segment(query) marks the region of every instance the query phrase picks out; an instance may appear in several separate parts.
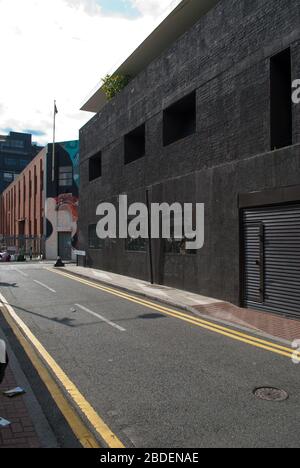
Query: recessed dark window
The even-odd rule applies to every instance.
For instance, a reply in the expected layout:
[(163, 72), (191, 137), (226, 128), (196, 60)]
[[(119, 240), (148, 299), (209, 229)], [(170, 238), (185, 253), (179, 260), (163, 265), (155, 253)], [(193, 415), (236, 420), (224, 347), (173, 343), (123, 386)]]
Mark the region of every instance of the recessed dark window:
[(135, 239), (131, 238), (128, 238), (125, 242), (125, 247), (126, 251), (133, 252), (146, 252), (147, 248), (147, 245), (146, 240), (141, 237)]
[(89, 159), (89, 180), (90, 182), (99, 178), (102, 176), (102, 153), (100, 152), (95, 155)]
[(89, 249), (94, 250), (99, 250), (104, 248), (104, 240), (99, 238), (97, 235), (96, 229), (97, 225), (95, 224), (93, 224), (88, 226), (88, 241)]
[[(129, 252), (146, 252), (147, 248), (147, 240), (141, 237), (135, 238), (128, 237), (125, 241), (125, 250)], [(134, 219), (130, 217), (128, 219), (128, 230), (130, 222)]]
[(163, 143), (165, 147), (179, 140), (191, 135), (196, 132), (196, 93), (194, 92), (190, 94), (164, 110), (163, 117)]
[(271, 58), (270, 69), (271, 107), (271, 149), (273, 150), (285, 147), (292, 144), (292, 89), (291, 66), (291, 53), (289, 48)]
[(126, 135), (125, 134), (124, 141), (124, 164), (128, 164), (141, 158), (145, 156), (145, 124), (142, 125)]
[(188, 239), (184, 236), (179, 237), (181, 238), (175, 237), (174, 219), (171, 220), (170, 232), (171, 236), (169, 239), (165, 239), (164, 244), (164, 250), (166, 254), (186, 255), (189, 254), (193, 255), (197, 254), (197, 250), (191, 250), (187, 249), (187, 245), (186, 247), (187, 242), (195, 241), (195, 237), (194, 239)]

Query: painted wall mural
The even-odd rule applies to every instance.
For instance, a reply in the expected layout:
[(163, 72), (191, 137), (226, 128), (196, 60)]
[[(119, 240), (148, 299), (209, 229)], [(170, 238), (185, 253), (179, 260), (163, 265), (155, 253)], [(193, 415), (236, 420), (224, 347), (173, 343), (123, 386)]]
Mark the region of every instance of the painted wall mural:
[(52, 182), (52, 145), (49, 145), (49, 149), (47, 157), (47, 185), (45, 205), (46, 221), (46, 255), (48, 259), (54, 259), (58, 256), (62, 256), (66, 261), (73, 258), (72, 251), (78, 247), (78, 208), (79, 202), (78, 198), (79, 190), (79, 141), (70, 141), (56, 144), (55, 153), (55, 180)]

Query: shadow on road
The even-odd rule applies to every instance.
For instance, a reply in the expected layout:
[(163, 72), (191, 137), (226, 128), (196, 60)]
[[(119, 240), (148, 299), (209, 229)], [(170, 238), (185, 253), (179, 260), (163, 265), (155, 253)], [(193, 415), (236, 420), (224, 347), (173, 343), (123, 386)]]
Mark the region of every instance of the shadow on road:
[(17, 283), (6, 283), (0, 282), (0, 288), (3, 287), (11, 287), (15, 288), (19, 287)]
[[(26, 309), (17, 305), (4, 303), (4, 305), (11, 305), (11, 307), (17, 311), (25, 312), (27, 314), (37, 317), (41, 318), (48, 321), (57, 323), (67, 327), (76, 328), (88, 326), (93, 325), (98, 325), (106, 322), (101, 321), (85, 323), (76, 323), (76, 319), (68, 317), (53, 317), (51, 318), (34, 311)], [(153, 313), (149, 313), (130, 318), (121, 318), (113, 321), (117, 322), (115, 323), (133, 321), (138, 319), (147, 320), (166, 319), (167, 317), (161, 314)], [(75, 310), (71, 310), (72, 314), (76, 314), (78, 312)], [(15, 285), (7, 284), (9, 286), (18, 287), (15, 283)], [(0, 287), (1, 285), (4, 283), (0, 283)]]
[(42, 318), (46, 320), (58, 323), (67, 326), (72, 327), (76, 327), (81, 325), (79, 324), (75, 325), (71, 322), (73, 322), (76, 320), (66, 317), (60, 318), (56, 317), (50, 318), (39, 313), (28, 310), (17, 305), (12, 304), (4, 303), (4, 305), (10, 305), (13, 309), (17, 311), (21, 311), (34, 316)]
[(167, 318), (164, 315), (160, 314), (152, 313), (148, 313), (150, 314), (144, 314), (137, 317), (137, 318), (147, 320), (151, 320), (156, 319)]

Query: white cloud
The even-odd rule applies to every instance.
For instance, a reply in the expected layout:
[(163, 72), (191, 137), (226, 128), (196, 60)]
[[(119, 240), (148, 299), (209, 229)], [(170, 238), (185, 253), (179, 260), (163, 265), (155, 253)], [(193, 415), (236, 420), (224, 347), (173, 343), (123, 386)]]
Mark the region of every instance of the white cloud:
[(160, 16), (174, 8), (179, 4), (181, 0), (131, 0), (133, 5), (144, 15), (152, 16), (156, 18)]
[(63, 0), (71, 7), (73, 7), (77, 8), (82, 9), (87, 13), (92, 15), (99, 14), (101, 13), (101, 9), (97, 0)]
[(156, 24), (158, 18), (170, 3), (170, 0), (130, 0), (141, 13), (141, 17), (134, 19), (103, 15), (96, 0), (0, 0), (0, 15), (1, 19), (0, 38), (0, 57), (1, 63), (0, 86), (0, 135), (6, 127), (18, 131), (29, 129), (45, 132), (46, 138), (36, 138), (42, 144), (52, 140), (52, 119), (53, 99), (56, 99), (59, 112), (57, 119), (57, 140), (77, 139), (79, 128), (92, 116), (78, 111), (84, 99), (105, 74), (130, 53), (151, 31)]

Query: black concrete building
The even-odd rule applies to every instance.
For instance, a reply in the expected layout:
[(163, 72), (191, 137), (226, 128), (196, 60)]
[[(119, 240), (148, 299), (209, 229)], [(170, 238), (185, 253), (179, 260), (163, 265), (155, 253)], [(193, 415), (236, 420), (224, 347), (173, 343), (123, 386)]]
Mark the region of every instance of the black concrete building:
[(81, 178), (79, 227), (81, 247), (88, 251), (88, 264), (94, 267), (147, 280), (150, 276), (149, 243), (140, 241), (100, 241), (95, 237), (96, 207), (102, 201), (116, 201), (119, 194), (128, 194), (129, 202), (146, 200), (148, 194), (150, 202), (192, 202), (205, 203), (205, 244), (203, 249), (193, 254), (178, 248), (176, 243), (152, 240), (153, 270), (155, 282), (255, 308), (300, 316), (300, 106), (292, 103), (292, 81), (300, 78), (300, 4), (298, 0), (189, 0), (183, 2), (124, 63), (115, 73), (131, 76), (130, 84), (111, 101), (106, 104), (101, 88), (82, 107), (97, 114), (80, 130)]
[(32, 143), (32, 135), (18, 132), (10, 132), (9, 135), (0, 136), (0, 193), (2, 193), (16, 178), (25, 168), (39, 152), (42, 148)]

